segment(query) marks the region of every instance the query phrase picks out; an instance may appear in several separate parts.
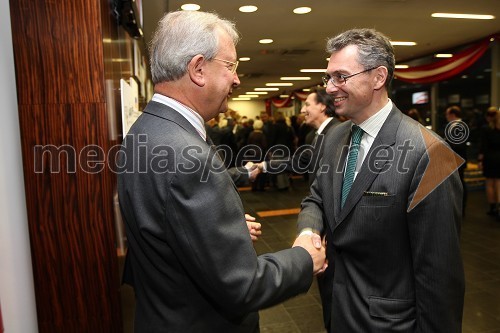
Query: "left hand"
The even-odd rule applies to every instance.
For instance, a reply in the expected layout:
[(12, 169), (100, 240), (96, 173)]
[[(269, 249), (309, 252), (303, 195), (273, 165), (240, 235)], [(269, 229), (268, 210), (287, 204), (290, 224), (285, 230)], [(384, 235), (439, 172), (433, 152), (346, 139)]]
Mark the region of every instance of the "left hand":
[(258, 235), (259, 237), (262, 233), (261, 228), (261, 224), (257, 222), (255, 222), (256, 219), (250, 215), (249, 214), (245, 214), (246, 223), (252, 240), (254, 242), (258, 240)]

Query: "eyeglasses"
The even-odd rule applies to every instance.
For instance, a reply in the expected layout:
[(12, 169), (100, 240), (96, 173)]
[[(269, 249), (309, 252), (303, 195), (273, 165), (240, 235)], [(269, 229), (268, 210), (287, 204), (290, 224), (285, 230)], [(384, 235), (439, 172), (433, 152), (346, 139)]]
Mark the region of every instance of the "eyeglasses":
[(212, 58), (215, 60), (221, 61), (226, 63), (230, 65), (230, 66), (227, 67), (231, 72), (233, 75), (236, 71), (239, 63), (239, 61), (233, 62), (217, 58)]
[(325, 74), (322, 78), (322, 80), (324, 84), (324, 86), (327, 86), (330, 81), (334, 86), (339, 87), (345, 85), (348, 79), (352, 77), (372, 70), (380, 66), (376, 66), (351, 75), (335, 74), (332, 76), (328, 75), (330, 74)]

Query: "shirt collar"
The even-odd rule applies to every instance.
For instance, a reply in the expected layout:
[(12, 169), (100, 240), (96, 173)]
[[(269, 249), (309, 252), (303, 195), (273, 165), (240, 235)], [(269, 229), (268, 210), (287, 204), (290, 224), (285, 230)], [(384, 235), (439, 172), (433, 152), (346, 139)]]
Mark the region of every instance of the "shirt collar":
[(380, 130), (392, 109), (393, 105), (392, 101), (389, 98), (387, 104), (380, 110), (369, 118), (364, 121), (359, 125), (363, 130), (367, 134), (372, 137), (375, 138)]
[(317, 134), (321, 134), (324, 129), (329, 123), (333, 118), (332, 117), (328, 117), (319, 127), (317, 131)]
[(207, 136), (203, 118), (193, 109), (174, 99), (164, 95), (157, 93), (153, 95), (152, 101), (160, 103), (170, 107), (181, 114), (183, 116), (191, 123), (198, 133), (203, 139), (205, 142)]

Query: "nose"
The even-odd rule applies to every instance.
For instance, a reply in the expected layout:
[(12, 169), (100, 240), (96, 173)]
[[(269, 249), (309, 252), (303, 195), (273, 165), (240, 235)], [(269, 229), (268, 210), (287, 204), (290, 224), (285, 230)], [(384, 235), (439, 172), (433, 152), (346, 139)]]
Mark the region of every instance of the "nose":
[(333, 84), (329, 82), (329, 85), (328, 83), (326, 87), (326, 91), (328, 94), (332, 94), (337, 91), (338, 91), (338, 88)]
[(240, 85), (240, 83), (241, 83), (237, 73), (235, 72), (234, 74), (233, 87), (236, 87)]

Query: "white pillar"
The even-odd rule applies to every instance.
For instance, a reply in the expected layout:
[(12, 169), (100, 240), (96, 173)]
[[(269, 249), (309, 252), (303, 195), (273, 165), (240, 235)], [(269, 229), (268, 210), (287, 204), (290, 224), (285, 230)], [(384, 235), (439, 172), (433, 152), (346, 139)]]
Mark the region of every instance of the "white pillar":
[(27, 333), (38, 332), (32, 268), (25, 197), (20, 135), (16, 90), (9, 1), (3, 0), (0, 3), (0, 40), (2, 40), (2, 51), (0, 55), (0, 96), (1, 106), (0, 113), (1, 117), (0, 124), (0, 302), (5, 333)]

